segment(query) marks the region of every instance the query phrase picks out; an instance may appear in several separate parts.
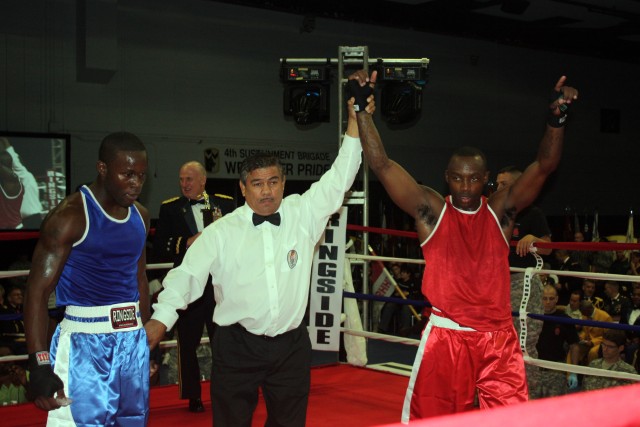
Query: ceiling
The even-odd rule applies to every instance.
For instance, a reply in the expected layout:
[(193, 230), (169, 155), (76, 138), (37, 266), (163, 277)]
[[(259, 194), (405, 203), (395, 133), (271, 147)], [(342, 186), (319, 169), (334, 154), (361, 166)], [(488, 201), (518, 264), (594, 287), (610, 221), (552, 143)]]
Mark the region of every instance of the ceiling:
[(640, 64), (640, 0), (420, 0), (369, 0), (365, 1), (329, 0), (314, 1), (302, 0), (213, 0), (236, 4), (298, 14), (306, 17), (301, 26), (301, 31), (313, 31), (313, 18), (318, 17), (351, 21), (487, 40), (504, 44), (612, 59)]

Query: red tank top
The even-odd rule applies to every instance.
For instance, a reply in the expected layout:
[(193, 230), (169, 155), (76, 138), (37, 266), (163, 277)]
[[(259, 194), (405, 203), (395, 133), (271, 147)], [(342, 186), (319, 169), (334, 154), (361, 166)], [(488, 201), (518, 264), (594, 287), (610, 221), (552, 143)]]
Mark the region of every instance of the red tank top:
[(477, 211), (471, 212), (458, 210), (452, 205), (449, 195), (437, 224), (431, 234), (421, 245), (426, 265), (423, 277), (422, 291), (434, 307), (442, 311), (444, 316), (466, 327), (470, 327), (479, 331), (492, 331), (505, 328), (512, 324), (510, 297), (510, 274), (508, 261), (509, 247), (496, 216), (487, 204), (487, 199), (482, 197), (480, 206)]

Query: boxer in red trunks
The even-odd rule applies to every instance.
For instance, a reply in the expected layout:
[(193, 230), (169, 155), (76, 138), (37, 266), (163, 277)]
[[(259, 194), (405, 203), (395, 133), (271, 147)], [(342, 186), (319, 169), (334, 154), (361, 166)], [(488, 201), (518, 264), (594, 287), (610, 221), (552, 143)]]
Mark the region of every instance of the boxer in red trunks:
[[(516, 333), (511, 320), (509, 266), (508, 262), (509, 242), (517, 213), (532, 203), (538, 195), (546, 179), (557, 167), (561, 154), (568, 107), (578, 96), (578, 90), (564, 85), (566, 77), (562, 76), (554, 86), (554, 99), (549, 106), (547, 124), (536, 159), (510, 187), (495, 192), (488, 199), (482, 195), (489, 176), (485, 155), (476, 148), (464, 147), (454, 152), (445, 171), (445, 177), (450, 193), (446, 198), (431, 188), (419, 184), (399, 165), (388, 158), (371, 115), (362, 108), (357, 115), (360, 137), (367, 161), (396, 205), (413, 217), (426, 262), (422, 290), (433, 306), (433, 312), (423, 334), (405, 399), (401, 422), (470, 410), (473, 406), (476, 391), (481, 409), (526, 401), (528, 396), (523, 360)], [(369, 79), (365, 71), (358, 71), (360, 98), (373, 103), (371, 92), (377, 77), (375, 70)]]

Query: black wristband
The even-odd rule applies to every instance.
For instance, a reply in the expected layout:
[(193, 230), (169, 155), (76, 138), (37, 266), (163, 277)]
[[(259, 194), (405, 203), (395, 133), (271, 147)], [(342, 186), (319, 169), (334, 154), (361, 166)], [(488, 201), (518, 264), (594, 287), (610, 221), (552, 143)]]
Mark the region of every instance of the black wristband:
[(357, 80), (353, 79), (347, 82), (347, 98), (355, 97), (354, 111), (359, 112), (365, 111), (366, 106), (368, 105), (367, 98), (373, 93), (373, 89), (369, 85), (361, 86)]
[[(561, 115), (557, 116), (552, 113), (556, 109), (552, 108), (547, 119), (547, 124), (552, 127), (557, 128), (563, 127), (566, 123), (569, 107), (570, 105), (566, 103), (556, 105)], [(562, 90), (559, 92), (553, 92), (551, 105), (564, 97)]]
[(547, 119), (547, 124), (552, 127), (556, 128), (560, 128), (565, 126), (568, 115), (564, 113), (558, 116), (557, 116), (550, 112)]
[(28, 366), (29, 370), (35, 369), (39, 367), (47, 365), (50, 367), (51, 364), (49, 352), (45, 351), (41, 351), (37, 352), (28, 354)]
[(53, 371), (49, 357), (49, 353), (44, 351), (29, 354), (28, 359), (28, 366), (29, 374), (28, 389), (30, 398), (34, 399), (39, 396), (53, 397), (56, 392), (63, 389), (64, 385), (62, 381)]

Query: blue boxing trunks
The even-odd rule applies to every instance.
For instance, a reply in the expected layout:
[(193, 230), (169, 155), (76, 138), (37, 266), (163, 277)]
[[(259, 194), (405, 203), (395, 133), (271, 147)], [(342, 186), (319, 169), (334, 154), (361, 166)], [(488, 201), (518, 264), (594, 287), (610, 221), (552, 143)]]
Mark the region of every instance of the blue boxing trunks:
[(53, 427), (64, 426), (146, 426), (148, 417), (149, 375), (149, 350), (137, 303), (121, 303), (108, 306), (85, 307), (67, 306), (64, 318), (54, 333), (51, 346), (51, 361), (55, 372), (63, 381), (65, 395), (72, 400), (71, 405), (49, 412), (47, 426)]

